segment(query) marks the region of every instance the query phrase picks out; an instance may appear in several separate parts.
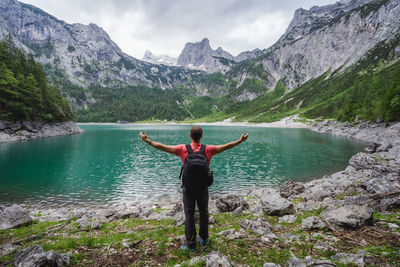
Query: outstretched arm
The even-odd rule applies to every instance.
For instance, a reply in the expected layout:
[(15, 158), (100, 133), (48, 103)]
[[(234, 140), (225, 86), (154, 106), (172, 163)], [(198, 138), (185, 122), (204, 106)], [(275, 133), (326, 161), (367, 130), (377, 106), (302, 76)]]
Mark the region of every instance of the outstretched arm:
[(151, 146), (155, 148), (168, 153), (175, 154), (174, 150), (174, 146), (166, 145), (165, 145), (161, 143), (149, 140), (146, 133), (144, 132), (140, 132), (140, 136), (142, 140)]
[(239, 140), (234, 141), (223, 145), (219, 145), (217, 146), (217, 150), (216, 154), (220, 153), (224, 151), (232, 148), (243, 142), (248, 139), (248, 135), (247, 133), (243, 133)]

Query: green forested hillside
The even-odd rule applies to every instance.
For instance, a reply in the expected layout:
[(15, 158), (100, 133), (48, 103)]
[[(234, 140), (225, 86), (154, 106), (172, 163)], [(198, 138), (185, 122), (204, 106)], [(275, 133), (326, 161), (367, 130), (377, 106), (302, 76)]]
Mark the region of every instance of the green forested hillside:
[(159, 88), (151, 88), (143, 86), (131, 86), (119, 88), (107, 88), (99, 86), (91, 86), (86, 90), (96, 98), (96, 103), (92, 104), (87, 110), (76, 110), (76, 120), (82, 122), (98, 121), (109, 122), (114, 122), (118, 120), (128, 121), (147, 120), (151, 119), (182, 120), (190, 116), (178, 103), (182, 102), (183, 98), (175, 92), (170, 90), (164, 91)]
[(333, 74), (328, 72), (321, 76), (311, 80), (281, 98), (274, 98), (271, 93), (267, 93), (263, 96), (251, 102), (249, 102), (237, 112), (237, 120), (249, 120), (253, 122), (274, 121), (293, 114), (301, 114), (305, 117), (310, 118), (330, 118), (341, 121), (351, 121), (357, 118), (372, 121), (379, 119), (390, 121), (400, 120), (400, 60), (377, 70), (372, 65), (362, 71), (355, 69), (350, 70), (338, 75), (329, 76)]
[(41, 66), (35, 62), (32, 55), (26, 56), (23, 51), (17, 48), (10, 37), (7, 41), (0, 42), (0, 120), (14, 121), (17, 120), (29, 120), (62, 121), (72, 119), (72, 112), (69, 104), (61, 95), (58, 89), (52, 86), (47, 83), (45, 74)]

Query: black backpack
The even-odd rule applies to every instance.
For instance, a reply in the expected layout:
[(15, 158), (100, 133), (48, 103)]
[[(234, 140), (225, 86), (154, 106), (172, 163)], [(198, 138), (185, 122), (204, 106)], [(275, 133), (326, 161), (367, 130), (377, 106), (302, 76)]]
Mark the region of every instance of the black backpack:
[(186, 147), (188, 154), (185, 159), (182, 168), (180, 176), (181, 177), (183, 173), (183, 183), (182, 185), (188, 193), (193, 194), (197, 194), (202, 193), (207, 191), (208, 186), (212, 185), (213, 181), (213, 173), (210, 171), (208, 161), (205, 154), (206, 145), (201, 145), (200, 151), (198, 153), (194, 153), (189, 143)]

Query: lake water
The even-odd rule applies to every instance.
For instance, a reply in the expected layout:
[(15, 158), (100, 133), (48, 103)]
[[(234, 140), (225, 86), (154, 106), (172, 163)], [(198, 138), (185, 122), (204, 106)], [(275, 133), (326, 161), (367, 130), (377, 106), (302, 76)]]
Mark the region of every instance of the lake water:
[[(0, 144), (0, 204), (17, 203), (38, 203), (61, 206), (72, 205), (96, 205), (128, 203), (138, 201), (152, 201), (179, 195), (180, 185), (178, 178), (181, 166), (181, 162), (179, 157), (156, 150), (140, 140), (139, 131), (146, 131), (150, 139), (172, 145), (190, 142), (189, 135), (190, 126), (186, 125), (81, 125), (86, 133), (77, 135), (34, 140), (23, 142)], [(247, 127), (204, 126), (202, 144), (222, 144), (238, 139), (244, 130), (250, 134), (248, 140), (235, 148), (217, 155), (211, 161), (211, 168), (214, 172), (215, 180), (210, 190), (211, 193), (223, 193), (245, 190), (252, 186), (263, 187), (277, 187), (287, 180), (306, 181), (330, 174), (345, 168), (350, 157), (364, 148), (365, 144), (344, 138), (319, 134), (306, 129), (290, 129)]]

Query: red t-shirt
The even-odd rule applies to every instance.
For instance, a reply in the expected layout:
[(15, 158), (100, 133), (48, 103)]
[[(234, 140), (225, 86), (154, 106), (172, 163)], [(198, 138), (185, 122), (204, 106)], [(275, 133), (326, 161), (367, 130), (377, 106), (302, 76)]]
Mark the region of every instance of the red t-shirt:
[[(176, 155), (181, 157), (182, 161), (182, 164), (184, 164), (184, 160), (188, 154), (185, 143), (180, 145), (178, 145), (174, 146), (174, 151)], [(217, 146), (213, 145), (206, 145), (205, 152), (205, 154), (209, 164), (212, 157), (216, 154), (217, 150)], [(199, 143), (191, 143), (191, 147), (195, 153), (199, 152), (201, 147), (201, 144)]]

